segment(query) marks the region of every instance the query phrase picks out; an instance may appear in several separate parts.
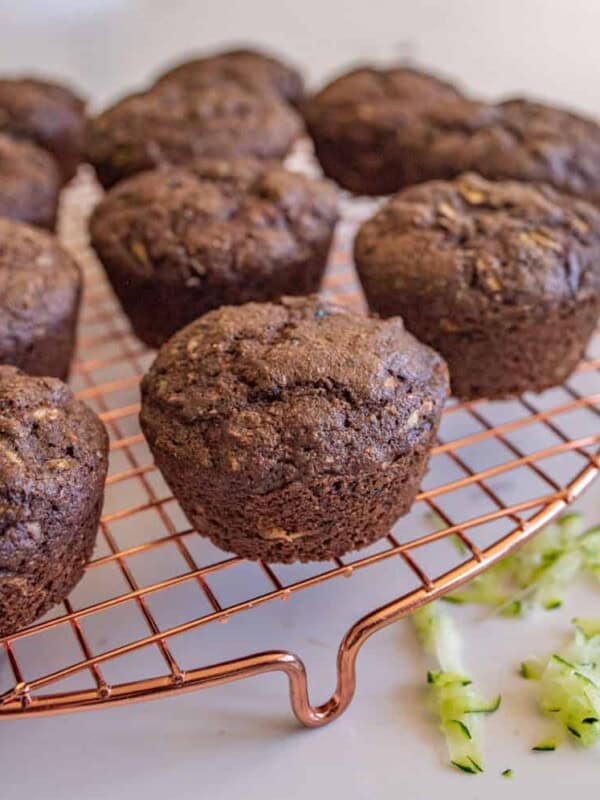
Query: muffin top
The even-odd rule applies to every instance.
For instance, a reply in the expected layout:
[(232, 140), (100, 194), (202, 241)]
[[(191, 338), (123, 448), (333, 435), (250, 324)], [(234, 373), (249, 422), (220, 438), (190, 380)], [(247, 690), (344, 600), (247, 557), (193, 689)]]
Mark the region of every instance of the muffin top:
[(288, 171), (279, 165), (246, 158), (231, 159), (197, 159), (184, 168), (168, 167), (143, 173), (120, 183), (109, 192), (97, 207), (91, 221), (92, 243), (104, 259), (115, 260), (140, 276), (181, 283), (194, 287), (210, 285), (212, 279), (234, 279), (240, 274), (265, 278), (279, 266), (309, 258), (313, 250), (329, 237), (337, 217), (335, 191), (329, 183)]
[(23, 78), (0, 79), (0, 131), (31, 140), (54, 155), (63, 168), (66, 178), (70, 178), (75, 169), (78, 157), (83, 149), (85, 126), (85, 102), (67, 88), (57, 84), (28, 77)]
[(423, 300), (429, 314), (466, 321), (500, 309), (537, 309), (556, 303), (582, 299), (600, 291), (600, 211), (586, 202), (557, 192), (549, 186), (506, 181), (490, 182), (474, 174), (465, 174), (451, 181), (434, 181), (407, 188), (395, 196), (361, 227), (355, 242), (355, 254), (360, 274), (396, 293)]
[(323, 135), (330, 131), (334, 134), (356, 139), (356, 144), (360, 145), (362, 129), (374, 128), (391, 132), (409, 116), (419, 110), (443, 102), (456, 99), (461, 96), (458, 90), (450, 84), (432, 75), (406, 67), (379, 69), (369, 66), (361, 66), (339, 77), (325, 87), (306, 102), (304, 112), (308, 123), (319, 127), (319, 133)]
[(81, 275), (77, 264), (52, 234), (12, 220), (0, 218), (0, 329), (2, 338), (16, 340), (30, 336), (32, 327), (43, 327), (60, 318), (71, 311), (81, 288)]
[(286, 483), (325, 473), (344, 474), (387, 466), (406, 453), (432, 429), (447, 392), (447, 370), (441, 357), (407, 333), (400, 318), (381, 320), (357, 315), (313, 297), (283, 298), (277, 303), (254, 303), (212, 311), (182, 330), (164, 345), (142, 385), (142, 425), (149, 439), (184, 462), (192, 455), (196, 463), (207, 470), (228, 473), (232, 480), (253, 481), (257, 491), (268, 491)]
[(188, 89), (195, 89), (199, 87), (224, 81), (232, 81), (254, 89), (273, 92), (282, 99), (296, 105), (302, 100), (304, 92), (303, 79), (297, 70), (265, 52), (241, 48), (220, 52), (180, 63), (160, 76), (157, 81), (157, 85), (168, 83), (176, 83)]
[(59, 170), (52, 157), (43, 150), (25, 140), (18, 140), (8, 135), (0, 134), (0, 217), (5, 217), (51, 228), (54, 224), (61, 181)]
[(197, 157), (250, 156), (265, 159), (278, 159), (285, 155), (301, 131), (301, 121), (294, 111), (271, 94), (250, 91), (231, 81), (224, 81), (211, 85), (205, 85), (190, 93), (176, 85), (168, 84), (146, 93), (128, 96), (98, 116), (90, 125), (87, 149), (89, 158), (94, 166), (103, 185), (108, 186), (129, 175), (166, 163), (182, 165)]
[(548, 183), (562, 191), (600, 201), (600, 125), (593, 121), (561, 109), (522, 99), (514, 99), (495, 105), (491, 105), (463, 100), (441, 104), (424, 110), (397, 131), (396, 141), (398, 156), (406, 173), (406, 184), (439, 178), (449, 178), (466, 171), (474, 171), (490, 179), (508, 179)]
[(0, 541), (0, 570), (18, 571), (44, 539), (65, 536), (65, 525), (72, 519), (78, 520), (93, 509), (107, 469), (107, 434), (101, 422), (89, 408), (75, 398), (69, 388), (58, 379), (29, 376), (14, 367), (0, 365)]

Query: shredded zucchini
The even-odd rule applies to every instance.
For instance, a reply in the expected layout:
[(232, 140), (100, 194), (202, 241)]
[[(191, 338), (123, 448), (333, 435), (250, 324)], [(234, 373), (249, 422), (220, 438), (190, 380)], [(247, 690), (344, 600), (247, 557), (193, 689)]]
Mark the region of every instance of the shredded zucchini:
[(579, 617), (573, 619), (573, 623), (578, 631), (589, 640), (599, 635), (600, 635), (600, 619), (594, 618), (583, 618)]
[(567, 513), (557, 522), (548, 525), (515, 553), (507, 557), (468, 584), (465, 588), (451, 594), (443, 599), (455, 603), (473, 603), (489, 606), (497, 613), (508, 617), (520, 616), (535, 607), (553, 610), (561, 607), (563, 590), (583, 568), (600, 577), (600, 526), (583, 533), (583, 517), (578, 513)]
[(452, 619), (440, 611), (436, 603), (431, 603), (416, 611), (412, 617), (418, 639), (426, 652), (435, 659), (438, 670), (427, 672), (427, 682), (431, 690), (434, 707), (440, 721), (440, 727), (445, 736), (451, 764), (464, 772), (475, 774), (483, 771), (481, 752), (482, 714), (496, 711), (500, 704), (500, 696), (489, 703), (482, 699), (472, 686), (472, 681), (466, 674), (463, 662), (461, 637)]
[[(540, 681), (539, 702), (541, 710), (553, 720), (563, 735), (569, 735), (585, 746), (590, 746), (600, 741), (600, 620), (588, 619), (575, 619), (575, 636), (562, 650), (549, 656), (541, 673), (537, 668), (527, 676)], [(536, 746), (535, 750), (555, 749), (559, 742), (554, 741)]]
[(581, 538), (581, 550), (584, 561), (584, 566), (587, 571), (599, 578), (600, 578), (600, 526), (597, 526), (585, 532)]
[(557, 744), (554, 740), (545, 740), (536, 745), (532, 749), (533, 751), (542, 752), (548, 752), (556, 750)]
[[(535, 607), (550, 611), (561, 607), (563, 591), (577, 574), (586, 573), (600, 579), (600, 526), (584, 531), (582, 515), (570, 512), (556, 522), (548, 525), (525, 545), (461, 589), (443, 599), (449, 602), (482, 604), (505, 616), (521, 616)], [(545, 659), (533, 658), (523, 662), (519, 671), (523, 678), (539, 682), (539, 707), (552, 723), (550, 733), (531, 749), (537, 752), (553, 752), (566, 737), (586, 747), (600, 742), (600, 618), (575, 618), (575, 635), (566, 646)], [(451, 763), (460, 770), (473, 774), (482, 771), (481, 746), (482, 714), (494, 711), (499, 707), (500, 697), (492, 702), (484, 702), (475, 691), (463, 665), (460, 636), (451, 618), (440, 612), (434, 603), (413, 614), (416, 631), (425, 650), (436, 659), (436, 667), (427, 676), (433, 700), (447, 744)], [(508, 768), (501, 773), (508, 778), (513, 775)], [(458, 550), (464, 544), (452, 538)]]
[(545, 667), (545, 663), (540, 659), (536, 658), (532, 658), (522, 662), (520, 672), (522, 677), (529, 680), (538, 680), (540, 679)]

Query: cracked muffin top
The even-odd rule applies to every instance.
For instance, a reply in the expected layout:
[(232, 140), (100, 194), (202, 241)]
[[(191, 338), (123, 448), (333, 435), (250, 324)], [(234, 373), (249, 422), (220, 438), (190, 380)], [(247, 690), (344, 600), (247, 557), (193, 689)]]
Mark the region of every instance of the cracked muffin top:
[(70, 178), (75, 172), (83, 150), (86, 120), (84, 101), (67, 88), (58, 84), (29, 77), (0, 79), (0, 131), (8, 133), (16, 137), (28, 139), (52, 154), (61, 167), (65, 179)]
[(186, 61), (175, 66), (157, 79), (156, 85), (175, 83), (189, 90), (223, 81), (233, 81), (253, 89), (273, 92), (282, 99), (295, 105), (299, 104), (303, 97), (304, 91), (303, 79), (297, 70), (269, 54), (255, 50), (242, 48), (221, 52)]
[(429, 435), (446, 397), (448, 378), (444, 360), (406, 331), (400, 317), (384, 321), (351, 313), (312, 296), (307, 298), (283, 298), (277, 303), (253, 303), (211, 311), (178, 333), (162, 347), (143, 383), (142, 426), (152, 442), (174, 455), (191, 452), (198, 467), (226, 472), (234, 479), (258, 481), (262, 491), (318, 473), (340, 474), (389, 465)]
[(223, 81), (189, 92), (176, 85), (166, 84), (146, 93), (128, 96), (95, 118), (90, 125), (87, 146), (88, 156), (104, 186), (108, 187), (127, 176), (163, 164), (183, 165), (198, 157), (248, 156), (263, 159), (279, 159), (285, 156), (301, 131), (301, 121), (296, 112), (272, 94), (249, 90), (231, 81)]
[(465, 174), (452, 181), (433, 181), (405, 189), (390, 200), (369, 220), (362, 225), (355, 241), (355, 255), (361, 279), (390, 292), (420, 298), (427, 303), (427, 313), (467, 320), (503, 308), (537, 308), (600, 293), (600, 211), (586, 202), (557, 192), (549, 186), (520, 183), (510, 181), (492, 182), (473, 174)]
[(96, 209), (91, 222), (92, 242), (102, 257), (118, 261), (140, 276), (180, 282), (193, 286), (212, 274), (226, 276), (240, 272), (265, 277), (279, 265), (307, 259), (315, 248), (328, 241), (337, 217), (336, 191), (329, 183), (289, 171), (277, 164), (239, 158), (235, 159), (198, 159), (184, 168), (165, 168), (143, 173), (120, 183), (107, 194)]
[(463, 172), (474, 171), (490, 179), (506, 179), (548, 183), (562, 191), (600, 202), (600, 125), (594, 121), (562, 109), (523, 99), (512, 99), (496, 105), (461, 100), (441, 104), (423, 110), (398, 129), (395, 142), (397, 159), (402, 165), (405, 185), (433, 179), (451, 178)]
[(11, 136), (0, 133), (0, 216), (50, 228), (54, 226), (61, 183), (61, 177), (57, 166), (52, 157), (43, 150), (27, 141), (15, 139)]

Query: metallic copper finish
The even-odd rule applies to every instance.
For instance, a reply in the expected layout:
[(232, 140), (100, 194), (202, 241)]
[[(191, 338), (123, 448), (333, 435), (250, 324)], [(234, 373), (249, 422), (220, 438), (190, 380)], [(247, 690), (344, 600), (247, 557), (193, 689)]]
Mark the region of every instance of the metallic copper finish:
[[(96, 191), (89, 180), (80, 182), (73, 192), (65, 239), (80, 256), (86, 272), (84, 330), (79, 342), (79, 355), (73, 370), (79, 397), (93, 403), (111, 433), (111, 452), (122, 453), (126, 466), (108, 477), (106, 486), (137, 480), (147, 500), (103, 515), (99, 532), (108, 552), (89, 563), (88, 571), (113, 563), (121, 570), (127, 591), (76, 610), (66, 600), (63, 613), (37, 623), (0, 642), (14, 677), (14, 686), (0, 696), (0, 718), (28, 717), (114, 705), (183, 693), (274, 671), (283, 672), (288, 678), (291, 706), (298, 720), (307, 727), (319, 727), (341, 716), (352, 700), (356, 685), (355, 662), (361, 647), (371, 635), (411, 613), (414, 609), (470, 580), (534, 534), (557, 515), (589, 486), (600, 470), (600, 431), (569, 438), (556, 421), (562, 416), (584, 410), (600, 415), (600, 357), (586, 360), (577, 373), (599, 377), (593, 392), (581, 393), (570, 384), (563, 388), (561, 401), (540, 410), (525, 398), (519, 399), (521, 415), (496, 426), (487, 420), (484, 403), (452, 403), (444, 412), (449, 418), (462, 412), (478, 426), (477, 431), (438, 443), (433, 456), (449, 458), (462, 476), (420, 492), (416, 501), (430, 508), (442, 522), (442, 528), (401, 541), (390, 533), (385, 550), (360, 557), (348, 565), (340, 558), (309, 577), (284, 586), (270, 565), (260, 564), (270, 590), (223, 608), (208, 585), (210, 576), (244, 563), (242, 559), (225, 555), (219, 563), (197, 564), (188, 545), (195, 533), (192, 529), (176, 530), (164, 508), (173, 498), (157, 496), (150, 480), (156, 467), (139, 461), (134, 448), (144, 440), (140, 432), (129, 430), (140, 409), (135, 397), (115, 406), (113, 394), (134, 390), (143, 374), (145, 353), (115, 312), (112, 297), (102, 274), (86, 249), (81, 214), (95, 201)], [(418, 588), (367, 614), (350, 628), (337, 649), (337, 687), (328, 702), (314, 707), (309, 700), (306, 669), (302, 660), (293, 653), (278, 650), (242, 655), (236, 659), (182, 671), (168, 645), (173, 637), (277, 599), (290, 599), (299, 591), (394, 557), (401, 557), (419, 581)], [(82, 658), (53, 672), (27, 681), (22, 675), (36, 673), (17, 658), (18, 642), (65, 624), (71, 627)], [(100, 653), (94, 652), (85, 634), (83, 620), (108, 609), (115, 609), (134, 601), (146, 622), (148, 634)], [(145, 599), (165, 589), (194, 580), (207, 600), (211, 611), (190, 621), (161, 630)], [(366, 213), (347, 201), (344, 220), (325, 289), (336, 300), (360, 308), (365, 306), (349, 267), (348, 238), (353, 222)], [(152, 644), (159, 648), (167, 672), (163, 676), (110, 685), (103, 675), (103, 664)], [(127, 562), (130, 556), (159, 550), (173, 544), (186, 563), (186, 572), (139, 587)], [(422, 548), (456, 534), (468, 549), (464, 562), (430, 578), (415, 556), (417, 548)], [(152, 510), (160, 517), (164, 535), (122, 549), (111, 532), (111, 524)], [(507, 504), (488, 481), (518, 468), (530, 470), (546, 486), (546, 492)], [(478, 487), (488, 499), (494, 510), (455, 522), (438, 503), (466, 487)], [(465, 460), (463, 448), (486, 441), (500, 443), (512, 457), (482, 470), (473, 470)], [(556, 443), (529, 453), (521, 451), (511, 435), (537, 423), (552, 433)], [(575, 452), (585, 462), (579, 472), (562, 483), (550, 474), (543, 464), (549, 457), (560, 458)], [(511, 521), (509, 532), (482, 548), (469, 535), (469, 531), (500, 519)], [(58, 681), (86, 670), (93, 678), (94, 688), (78, 691), (52, 691)]]

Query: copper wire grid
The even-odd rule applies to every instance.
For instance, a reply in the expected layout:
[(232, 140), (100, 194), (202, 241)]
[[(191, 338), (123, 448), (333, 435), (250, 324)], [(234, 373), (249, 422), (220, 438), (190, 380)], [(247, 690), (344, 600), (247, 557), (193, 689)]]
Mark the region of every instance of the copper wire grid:
[[(550, 521), (589, 486), (599, 471), (600, 336), (593, 341), (588, 357), (564, 387), (504, 403), (448, 403), (428, 475), (412, 510), (384, 540), (362, 552), (290, 572), (277, 565), (257, 564), (262, 587), (244, 584), (243, 559), (216, 550), (189, 527), (152, 463), (138, 424), (138, 381), (152, 358), (130, 332), (101, 271), (87, 248), (84, 221), (99, 192), (89, 174), (82, 174), (66, 195), (61, 234), (84, 266), (86, 286), (77, 357), (71, 381), (78, 395), (98, 411), (111, 436), (111, 455), (106, 502), (96, 552), (84, 579), (69, 600), (32, 626), (0, 642), (0, 715), (6, 719), (101, 707), (190, 691), (273, 671), (286, 673), (293, 713), (308, 728), (326, 724), (341, 715), (353, 699), (356, 684), (355, 663), (360, 648), (370, 636), (426, 602), (447, 593), (491, 565)], [(309, 701), (306, 666), (294, 652), (274, 649), (190, 668), (180, 665), (175, 644), (189, 633), (271, 602), (297, 598), (300, 591), (392, 561), (401, 562), (412, 579), (411, 588), (399, 595), (395, 584), (390, 586), (390, 600), (356, 621), (343, 637), (337, 652), (337, 688), (327, 701), (316, 707)], [(371, 211), (373, 202), (346, 199), (324, 290), (339, 302), (358, 307), (363, 303), (352, 269), (349, 248), (356, 222)], [(159, 657), (158, 673), (149, 678), (142, 669), (123, 680), (108, 675), (110, 665), (149, 648)], [(197, 591), (198, 605), (187, 604), (181, 620), (171, 614), (166, 623), (156, 612), (157, 602), (170, 591), (184, 587)], [(220, 577), (237, 575), (237, 596), (230, 602), (214, 587)], [(453, 535), (462, 541), (463, 553), (447, 545), (441, 556), (429, 557)], [(152, 559), (151, 578), (140, 576), (139, 559)], [(120, 588), (108, 587), (103, 577), (108, 569), (119, 576)], [(107, 645), (116, 626), (126, 636), (117, 644)], [(54, 669), (47, 666), (48, 654), (63, 655)], [(141, 626), (128, 627), (128, 616), (134, 609)], [(302, 149), (296, 157), (300, 167), (310, 166)], [(202, 652), (197, 659), (210, 662), (210, 655)], [(175, 553), (180, 567), (169, 566)]]

